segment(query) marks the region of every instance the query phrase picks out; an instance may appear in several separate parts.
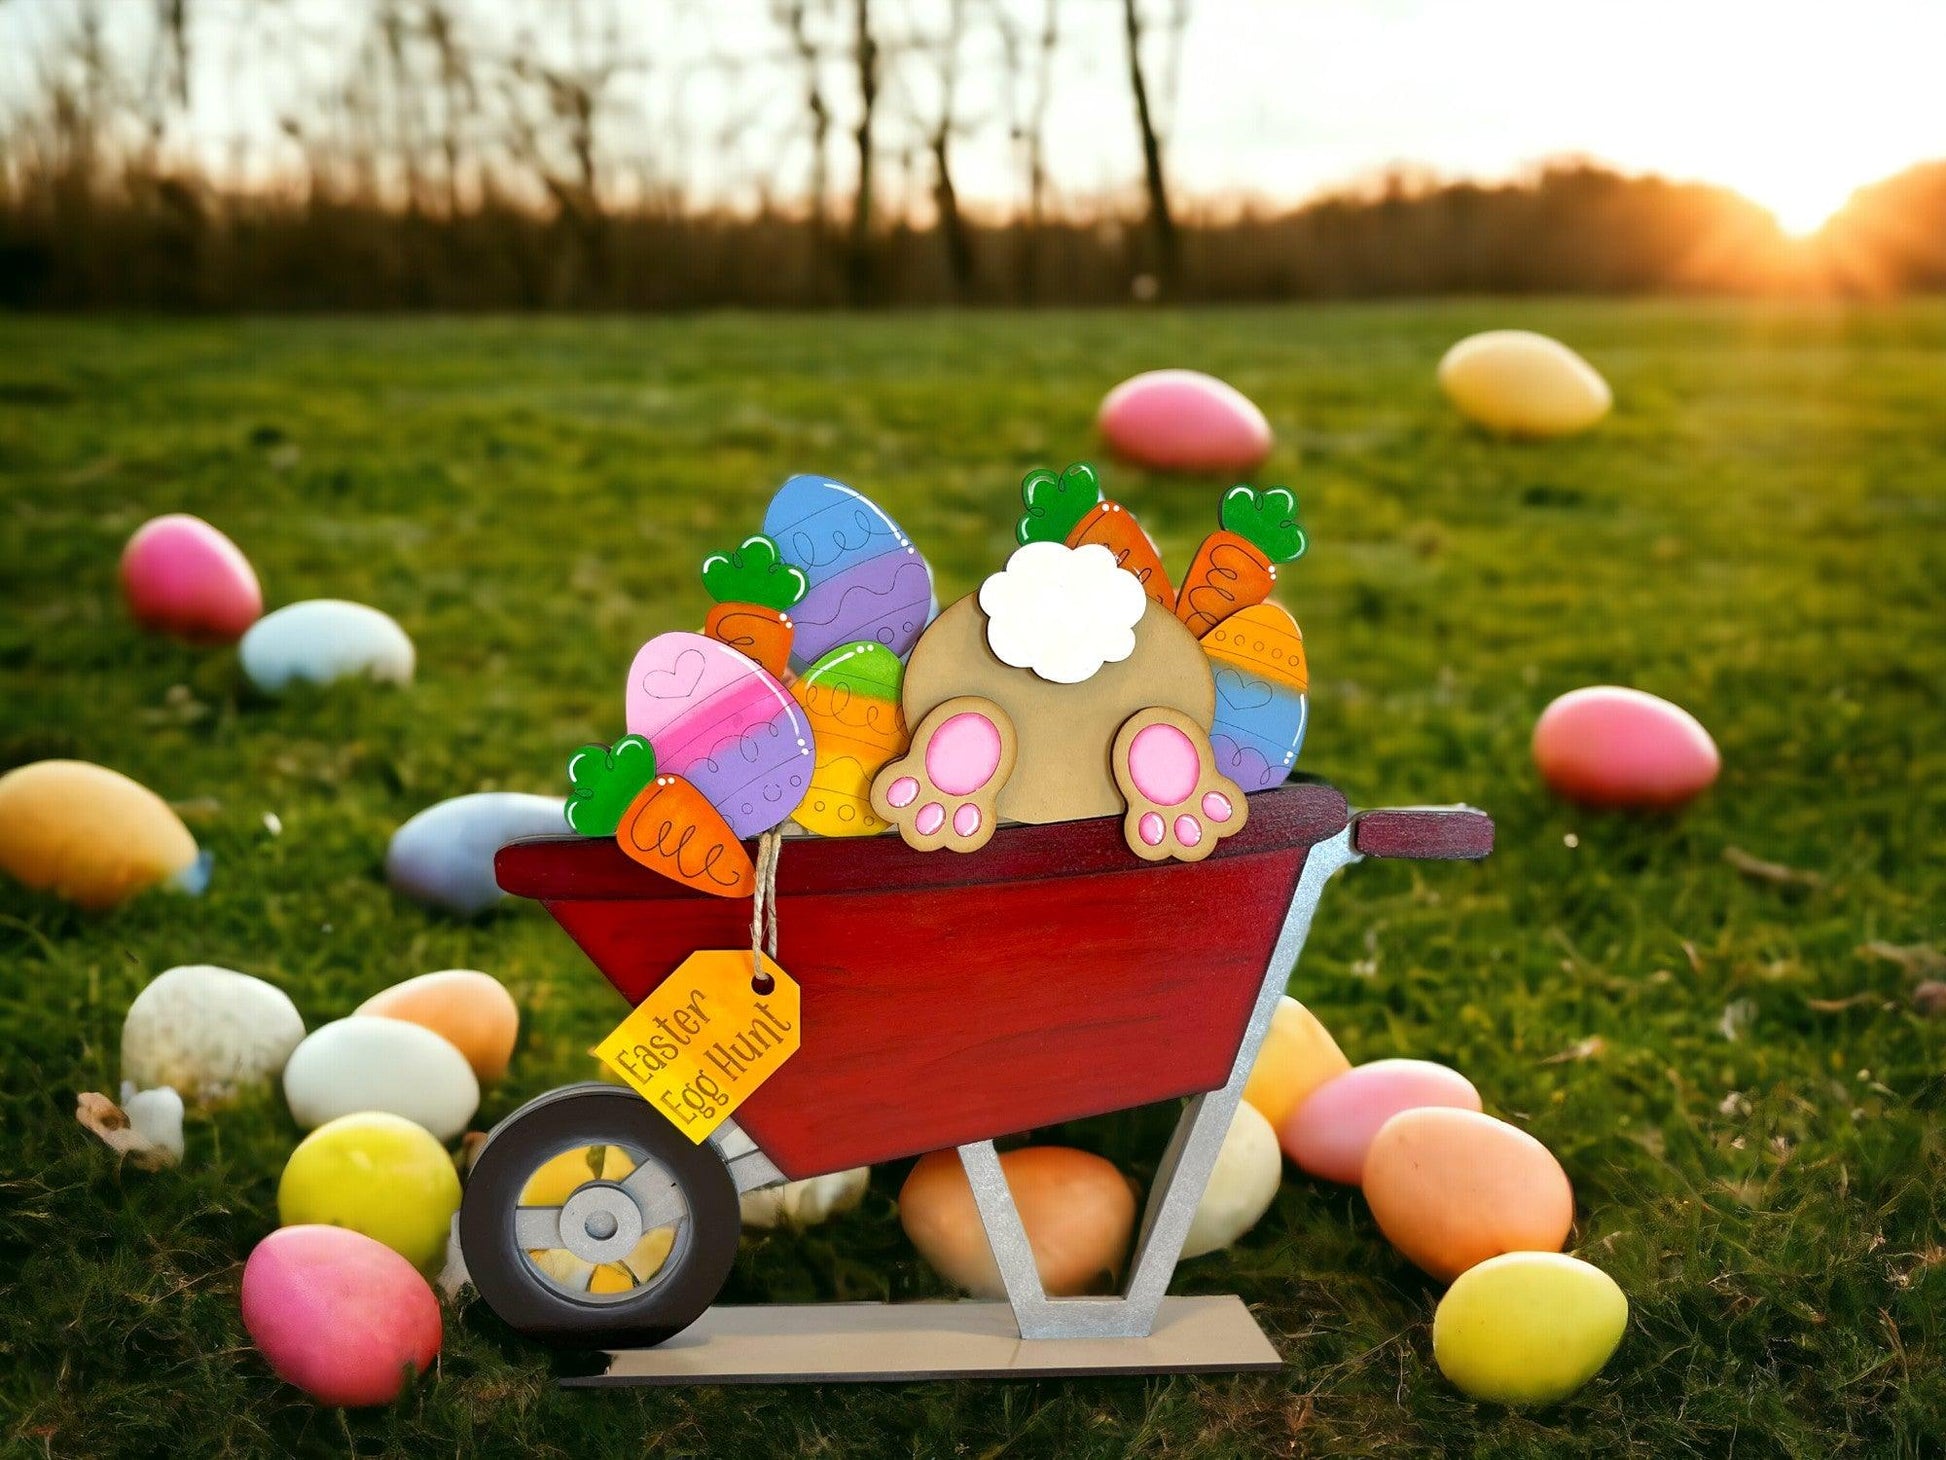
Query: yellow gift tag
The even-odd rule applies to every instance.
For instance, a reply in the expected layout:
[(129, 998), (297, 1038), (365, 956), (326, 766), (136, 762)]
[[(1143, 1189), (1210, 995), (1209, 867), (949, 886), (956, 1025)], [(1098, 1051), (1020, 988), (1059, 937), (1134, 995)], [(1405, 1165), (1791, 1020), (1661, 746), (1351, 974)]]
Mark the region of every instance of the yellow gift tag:
[(770, 988), (754, 987), (752, 952), (748, 949), (698, 951), (685, 960), (592, 1053), (668, 1118), (691, 1142), (700, 1144), (800, 1047), (800, 999), (798, 986), (770, 956), (760, 957)]

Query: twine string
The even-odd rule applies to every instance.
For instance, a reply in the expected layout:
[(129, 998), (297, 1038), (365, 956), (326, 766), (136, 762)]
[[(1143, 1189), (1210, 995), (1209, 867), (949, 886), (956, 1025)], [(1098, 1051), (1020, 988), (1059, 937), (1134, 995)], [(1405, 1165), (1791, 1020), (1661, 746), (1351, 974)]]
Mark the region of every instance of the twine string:
[(768, 994), (775, 988), (775, 981), (764, 969), (763, 956), (766, 951), (774, 961), (778, 944), (778, 921), (775, 884), (782, 839), (779, 831), (771, 830), (760, 835), (755, 872), (755, 887), (751, 928), (752, 990), (759, 994)]

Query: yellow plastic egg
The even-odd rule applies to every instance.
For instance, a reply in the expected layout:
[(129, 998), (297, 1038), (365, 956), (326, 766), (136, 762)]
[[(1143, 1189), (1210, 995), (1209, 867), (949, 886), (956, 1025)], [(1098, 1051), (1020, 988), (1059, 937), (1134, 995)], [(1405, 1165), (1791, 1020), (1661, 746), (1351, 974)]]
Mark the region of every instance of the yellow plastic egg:
[(148, 887), (168, 882), (183, 891), (200, 892), (207, 880), (208, 863), (183, 823), (160, 797), (119, 772), (81, 761), (49, 760), (21, 766), (0, 777), (0, 869), (32, 888), (46, 890), (87, 909), (103, 910)]
[(1460, 414), (1492, 431), (1534, 438), (1563, 437), (1588, 429), (1606, 416), (1612, 404), (1611, 390), (1603, 378), (1577, 353), (1553, 338), (1524, 330), (1498, 330), (1477, 334), (1455, 344), (1440, 362), (1437, 380)]
[(1281, 1128), (1292, 1111), (1323, 1083), (1347, 1072), (1352, 1067), (1331, 1034), (1302, 1003), (1286, 995), (1280, 1001), (1244, 1092), (1243, 1100), (1258, 1109), (1274, 1129)]
[(1627, 1323), (1628, 1302), (1614, 1279), (1584, 1261), (1558, 1253), (1511, 1252), (1476, 1265), (1457, 1278), (1434, 1312), (1433, 1333), (1434, 1360), (1448, 1379), (1471, 1397), (1516, 1406), (1543, 1405), (1567, 1398), (1600, 1372), (1619, 1345)]
[(317, 1223), (356, 1230), (399, 1252), (423, 1272), (437, 1272), (446, 1257), (451, 1220), (460, 1203), (461, 1189), (454, 1163), (440, 1142), (416, 1122), (384, 1112), (363, 1112), (341, 1116), (318, 1127), (293, 1152), (280, 1179), (277, 1196), (281, 1226)]

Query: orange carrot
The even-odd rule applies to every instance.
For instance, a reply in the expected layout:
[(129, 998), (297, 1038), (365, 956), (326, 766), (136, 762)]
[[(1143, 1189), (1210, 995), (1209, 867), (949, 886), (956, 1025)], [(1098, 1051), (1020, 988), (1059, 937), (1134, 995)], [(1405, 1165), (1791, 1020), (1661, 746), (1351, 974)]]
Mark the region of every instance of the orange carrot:
[(615, 840), (629, 857), (654, 871), (712, 895), (729, 898), (749, 897), (755, 893), (755, 870), (748, 853), (716, 808), (688, 780), (662, 773), (641, 790), (622, 815)]
[(745, 602), (733, 602), (715, 604), (706, 616), (703, 632), (708, 636), (742, 653), (781, 681), (786, 677), (794, 633), (792, 620), (781, 610)]
[(1220, 512), (1221, 528), (1205, 537), (1186, 575), (1174, 611), (1199, 640), (1231, 614), (1267, 599), (1277, 578), (1277, 563), (1293, 561), (1303, 554), (1309, 542), (1295, 519), (1297, 501), (1289, 491), (1280, 487), (1261, 493), (1240, 484), (1225, 495)]
[(1067, 545), (1077, 548), (1089, 543), (1098, 543), (1109, 548), (1119, 565), (1141, 581), (1145, 594), (1168, 612), (1177, 612), (1177, 596), (1155, 545), (1130, 512), (1118, 502), (1102, 501), (1084, 515), (1067, 536)]

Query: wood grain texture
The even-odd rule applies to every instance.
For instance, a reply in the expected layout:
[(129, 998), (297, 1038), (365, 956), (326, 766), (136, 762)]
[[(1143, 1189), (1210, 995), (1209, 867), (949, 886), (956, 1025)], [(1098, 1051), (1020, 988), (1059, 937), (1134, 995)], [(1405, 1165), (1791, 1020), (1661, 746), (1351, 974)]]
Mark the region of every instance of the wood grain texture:
[(1353, 822), (1353, 848), (1368, 857), (1431, 860), (1482, 859), (1491, 853), (1495, 828), (1488, 814), (1469, 807), (1428, 807), (1378, 810), (1360, 813)]
[[(1248, 825), (1196, 865), (1145, 866), (1128, 854), (1117, 818), (1004, 830), (974, 857), (916, 853), (893, 837), (789, 842), (779, 864), (779, 960), (802, 988), (803, 1048), (739, 1110), (738, 1121), (789, 1178), (801, 1178), (1215, 1088), (1225, 1079), (1308, 848), (1345, 827), (1350, 813), (1330, 786), (1293, 785), (1252, 797)], [(539, 898), (629, 1002), (637, 1002), (694, 950), (748, 945), (748, 905), (699, 895), (633, 865), (609, 842), (551, 838), (504, 847), (496, 864), (507, 891)]]

